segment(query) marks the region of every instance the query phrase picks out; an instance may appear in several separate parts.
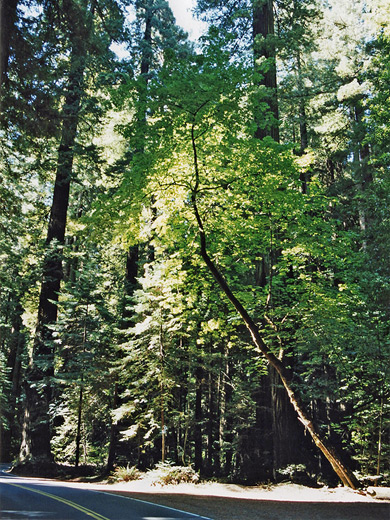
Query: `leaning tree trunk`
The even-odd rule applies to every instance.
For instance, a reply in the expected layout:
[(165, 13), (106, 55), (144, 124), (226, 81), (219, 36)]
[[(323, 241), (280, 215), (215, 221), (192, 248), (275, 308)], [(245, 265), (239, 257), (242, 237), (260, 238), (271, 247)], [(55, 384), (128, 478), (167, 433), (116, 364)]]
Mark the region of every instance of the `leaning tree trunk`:
[(56, 323), (58, 298), (62, 276), (62, 250), (64, 243), (71, 180), (73, 168), (74, 153), (81, 98), (83, 90), (83, 78), (86, 60), (85, 37), (80, 24), (80, 14), (73, 2), (69, 2), (67, 13), (72, 32), (73, 43), (67, 91), (62, 114), (63, 119), (61, 141), (59, 148), (57, 168), (52, 205), (48, 229), (38, 312), (38, 320), (35, 337), (33, 354), (27, 371), (25, 388), (26, 396), (26, 408), (20, 459), (24, 460), (29, 459), (33, 461), (52, 462), (53, 458), (50, 446), (51, 432), (49, 408), (52, 397), (51, 379), (54, 373), (54, 351), (51, 326)]
[(229, 285), (208, 254), (206, 235), (202, 219), (199, 212), (197, 204), (197, 197), (199, 186), (199, 177), (198, 154), (196, 145), (194, 124), (192, 127), (192, 141), (195, 177), (195, 185), (193, 190), (191, 199), (195, 217), (198, 226), (200, 238), (200, 253), (202, 258), (212, 275), (219, 285), (226, 296), (235, 308), (241, 317), (250, 334), (255, 347), (259, 350), (268, 362), (278, 374), (290, 401), (297, 415), (299, 420), (310, 434), (315, 444), (321, 451), (331, 465), (343, 484), (354, 489), (359, 487), (359, 482), (352, 472), (343, 462), (340, 456), (329, 442), (325, 440), (315, 426), (312, 420), (308, 414), (304, 409), (298, 397), (292, 387), (292, 374), (285, 366), (281, 360), (272, 353), (264, 341), (256, 324), (244, 307), (231, 290)]

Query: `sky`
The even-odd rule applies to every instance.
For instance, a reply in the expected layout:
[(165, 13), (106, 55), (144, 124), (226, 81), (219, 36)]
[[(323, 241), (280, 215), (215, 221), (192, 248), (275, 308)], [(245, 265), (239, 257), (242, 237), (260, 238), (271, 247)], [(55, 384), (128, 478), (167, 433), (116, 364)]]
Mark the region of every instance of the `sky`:
[[(192, 14), (192, 10), (196, 4), (196, 0), (167, 0), (172, 10), (176, 20), (177, 25), (181, 27), (189, 34), (189, 38), (194, 41), (199, 38), (206, 29), (207, 24), (196, 19)], [(125, 58), (130, 56), (126, 49), (126, 45), (114, 42), (110, 47), (111, 50), (116, 53), (119, 58)]]
[(167, 0), (173, 12), (176, 19), (177, 25), (181, 26), (185, 31), (189, 33), (190, 38), (193, 40), (197, 39), (202, 33), (205, 29), (205, 23), (201, 22), (193, 17), (191, 10), (196, 6), (196, 0)]

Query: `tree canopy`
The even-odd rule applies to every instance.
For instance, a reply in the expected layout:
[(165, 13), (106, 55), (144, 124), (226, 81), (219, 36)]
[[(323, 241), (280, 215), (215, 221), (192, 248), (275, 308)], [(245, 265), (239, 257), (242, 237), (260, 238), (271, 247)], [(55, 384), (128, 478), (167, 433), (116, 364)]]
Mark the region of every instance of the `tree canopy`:
[[(192, 466), (204, 477), (226, 478), (240, 482), (278, 481), (289, 478), (358, 487), (366, 474), (388, 479), (390, 454), (389, 227), (389, 130), (390, 12), (384, 2), (310, 1), (197, 1), (196, 15), (208, 22), (208, 32), (196, 42), (189, 41), (165, 0), (61, 0), (49, 2), (19, 0), (0, 7), (1, 35), (8, 34), (7, 45), (1, 45), (0, 324), (0, 459), (25, 464), (91, 465), (109, 472), (120, 465), (148, 469), (160, 461)], [(125, 51), (121, 58), (112, 50), (119, 45)]]

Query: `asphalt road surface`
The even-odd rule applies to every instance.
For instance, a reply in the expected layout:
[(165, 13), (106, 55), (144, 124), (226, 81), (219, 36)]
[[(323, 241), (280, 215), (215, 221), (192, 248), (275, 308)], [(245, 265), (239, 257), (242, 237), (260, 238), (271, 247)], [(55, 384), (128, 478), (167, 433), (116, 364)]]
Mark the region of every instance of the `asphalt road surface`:
[(27, 519), (44, 520), (176, 520), (198, 520), (202, 519), (209, 520), (194, 514), (130, 498), (94, 491), (78, 489), (68, 485), (42, 480), (16, 477), (0, 471), (0, 520), (23, 520)]

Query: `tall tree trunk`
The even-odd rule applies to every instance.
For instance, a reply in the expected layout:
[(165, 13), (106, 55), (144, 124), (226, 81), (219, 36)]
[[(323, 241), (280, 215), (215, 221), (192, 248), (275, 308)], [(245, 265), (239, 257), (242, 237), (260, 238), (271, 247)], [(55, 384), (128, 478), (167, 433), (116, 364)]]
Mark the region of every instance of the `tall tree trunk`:
[(224, 386), (224, 402), (225, 404), (224, 408), (225, 414), (222, 415), (223, 421), (223, 430), (221, 432), (221, 437), (227, 446), (224, 450), (225, 455), (223, 471), (226, 476), (230, 475), (232, 469), (233, 453), (233, 448), (234, 434), (232, 433), (233, 427), (233, 420), (232, 415), (229, 411), (229, 406), (232, 399), (232, 385), (230, 381), (232, 377), (231, 361), (229, 355), (228, 347), (226, 344), (225, 351), (225, 364), (223, 384)]
[[(134, 325), (134, 315), (133, 311), (130, 307), (137, 285), (139, 254), (139, 248), (137, 244), (129, 247), (126, 257), (126, 266), (122, 314), (122, 318), (121, 329), (126, 330)], [(122, 425), (112, 420), (110, 428), (110, 438), (107, 462), (105, 470), (105, 474), (110, 473), (114, 468), (117, 456), (119, 432)], [(120, 404), (119, 374), (115, 374), (113, 397), (111, 408), (113, 412)]]
[(302, 453), (306, 445), (306, 440), (304, 437), (304, 426), (296, 421), (296, 414), (283, 385), (276, 369), (271, 364), (269, 367), (269, 374), (271, 385), (272, 407), (272, 425), (273, 447), (273, 478), (276, 479), (277, 470), (292, 464), (302, 463), (303, 458)]
[[(306, 97), (306, 92), (302, 75), (302, 70), (301, 55), (298, 49), (296, 57), (297, 81), (299, 101), (299, 117), (300, 139), (300, 149), (299, 154), (304, 154), (308, 146), (308, 130), (307, 126), (306, 103), (305, 101)], [(307, 195), (308, 189), (308, 185), (310, 178), (308, 172), (304, 171), (300, 174), (300, 179), (302, 183), (302, 193)]]
[(79, 391), (78, 413), (77, 426), (76, 440), (75, 463), (75, 467), (78, 468), (80, 459), (81, 436), (82, 415), (83, 405), (83, 383), (81, 383)]
[(126, 257), (126, 265), (124, 287), (124, 301), (122, 315), (122, 323), (121, 328), (125, 329), (134, 326), (134, 312), (131, 307), (133, 303), (134, 293), (138, 286), (137, 277), (138, 279), (139, 261), (139, 248), (138, 243), (129, 247)]
[(202, 406), (203, 372), (203, 368), (199, 365), (196, 369), (195, 374), (196, 384), (195, 407), (195, 414), (194, 437), (195, 460), (194, 461), (195, 470), (202, 473), (203, 469), (203, 461), (202, 428), (202, 423), (203, 419)]
[(4, 92), (4, 85), (6, 81), (10, 50), (10, 45), (13, 32), (14, 34), (17, 17), (17, 10), (18, 0), (0, 0), (0, 122), (2, 119), (2, 96)]
[(213, 445), (214, 443), (214, 437), (215, 405), (215, 387), (214, 380), (212, 372), (212, 367), (210, 367), (208, 374), (208, 384), (207, 391), (208, 389), (207, 400), (208, 407), (207, 414), (207, 440), (206, 463), (206, 475), (212, 477), (214, 468), (213, 469), (214, 449)]
[[(137, 131), (133, 142), (134, 150), (134, 154), (142, 156), (145, 149), (145, 142), (147, 129), (146, 114), (147, 90), (150, 69), (152, 42), (152, 9), (150, 5), (146, 8), (145, 27), (142, 42), (140, 73), (138, 80), (137, 91), (138, 100), (136, 113), (137, 125)], [(122, 329), (130, 328), (133, 324), (133, 311), (129, 308), (137, 285), (137, 281), (139, 265), (140, 247), (137, 243), (129, 247), (126, 260), (124, 291), (124, 300), (122, 314)], [(120, 426), (112, 421), (110, 435), (109, 454), (105, 472), (108, 473), (114, 468), (118, 447), (118, 436)], [(115, 409), (120, 403), (118, 388), (118, 378), (115, 382), (114, 399), (113, 404)]]
[(54, 373), (54, 350), (50, 326), (56, 322), (58, 298), (62, 276), (62, 247), (64, 243), (71, 180), (73, 168), (74, 152), (79, 115), (80, 104), (83, 91), (83, 78), (86, 62), (85, 28), (81, 22), (86, 13), (81, 13), (73, 1), (67, 0), (67, 10), (68, 22), (72, 32), (72, 50), (68, 85), (62, 115), (62, 129), (61, 142), (59, 147), (57, 168), (52, 205), (48, 229), (38, 312), (38, 320), (35, 337), (33, 354), (26, 375), (26, 408), (23, 439), (20, 454), (20, 460), (29, 459), (46, 462), (53, 461), (50, 445), (51, 433), (49, 406), (52, 398), (51, 379)]
[[(255, 71), (264, 78), (258, 82), (266, 87), (266, 95), (265, 99), (259, 100), (259, 104), (265, 100), (269, 107), (269, 112), (255, 114), (255, 118), (257, 125), (255, 136), (260, 139), (270, 135), (277, 142), (279, 142), (279, 131), (278, 122), (279, 114), (277, 94), (276, 61), (276, 52), (274, 38), (274, 23), (273, 0), (254, 0), (253, 5), (253, 48), (255, 67)], [(263, 73), (260, 63), (264, 57), (267, 61), (267, 71)]]
[(22, 360), (22, 356), (25, 346), (25, 335), (23, 332), (23, 324), (22, 320), (23, 308), (18, 302), (13, 312), (11, 327), (11, 332), (8, 344), (8, 348), (7, 367), (9, 371), (9, 381), (11, 390), (5, 409), (2, 413), (6, 423), (6, 429), (0, 419), (0, 462), (11, 462), (15, 456), (16, 441), (20, 440), (20, 431), (18, 425), (18, 399), (20, 396), (20, 381)]
[[(129, 247), (126, 257), (126, 266), (124, 288), (124, 292), (121, 329), (126, 330), (134, 325), (134, 313), (131, 307), (133, 297), (138, 284), (137, 279), (138, 275), (139, 253), (139, 248), (137, 244)], [(121, 425), (113, 421), (110, 428), (110, 437), (109, 450), (106, 468), (106, 474), (114, 469), (118, 448), (118, 438)], [(120, 405), (120, 387), (118, 373), (114, 383), (114, 392), (112, 406), (113, 411)]]
[[(83, 359), (81, 369), (81, 376), (79, 392), (78, 409), (76, 440), (75, 465), (76, 469), (79, 466), (80, 456), (81, 439), (82, 421), (83, 408), (84, 394), (84, 372), (85, 370), (84, 361)], [(89, 311), (89, 307), (87, 302), (85, 317), (84, 318), (83, 332), (82, 347), (82, 351), (85, 357), (86, 348), (87, 336), (87, 322)]]
[[(259, 83), (266, 87), (266, 95), (264, 99), (259, 99), (259, 104), (265, 101), (269, 108), (268, 112), (255, 114), (257, 126), (255, 137), (262, 139), (268, 135), (279, 143), (279, 133), (278, 122), (279, 112), (277, 94), (276, 61), (276, 52), (274, 40), (274, 23), (273, 0), (253, 0), (253, 41), (254, 69), (262, 78)], [(273, 386), (275, 382), (275, 378), (270, 367), (268, 375), (262, 377), (260, 383), (261, 388), (255, 393), (256, 407), (256, 446), (261, 458), (260, 466), (263, 477), (270, 478), (269, 472), (275, 473), (276, 460), (281, 458), (279, 454), (283, 449), (283, 434), (276, 416), (279, 415), (277, 409), (283, 398), (278, 395), (279, 389)], [(263, 254), (261, 270), (261, 285), (265, 287), (267, 280), (267, 273), (266, 254)], [(265, 58), (268, 71), (264, 72), (261, 67)]]
[[(272, 479), (274, 466), (273, 459), (274, 450), (273, 407), (272, 378), (269, 370), (268, 374), (261, 376), (257, 385), (252, 394), (252, 397), (255, 403), (255, 424), (253, 429), (250, 433), (251, 441), (251, 454), (254, 461), (250, 476), (250, 480), (259, 479), (266, 481)], [(256, 470), (256, 474), (252, 473)]]
[(352, 108), (352, 124), (354, 129), (355, 137), (354, 164), (356, 179), (356, 183), (358, 194), (357, 200), (358, 204), (359, 226), (362, 233), (362, 249), (367, 250), (367, 235), (369, 220), (369, 216), (366, 209), (366, 191), (373, 180), (372, 172), (369, 166), (370, 151), (368, 145), (364, 143), (365, 131), (363, 120), (364, 114), (364, 108), (359, 100)]
[(298, 49), (296, 56), (297, 77), (297, 81), (299, 100), (299, 116), (300, 138), (300, 153), (303, 154), (308, 146), (308, 134), (307, 125), (306, 106), (305, 101), (306, 95), (302, 73), (302, 64), (300, 51)]
[(382, 393), (380, 402), (379, 423), (378, 430), (379, 428), (378, 435), (377, 460), (376, 475), (380, 475), (381, 466), (382, 450), (383, 423), (384, 407), (383, 387), (382, 389)]
[[(261, 387), (255, 396), (257, 404), (256, 423), (257, 431), (261, 433), (261, 439), (257, 440), (262, 462), (263, 473), (272, 472), (275, 479), (277, 470), (291, 463), (296, 462), (297, 452), (288, 448), (291, 444), (291, 438), (298, 439), (301, 435), (303, 443), (303, 429), (297, 429), (292, 416), (292, 408), (279, 381), (279, 376), (270, 364), (268, 375), (262, 377), (260, 383)], [(270, 135), (277, 143), (280, 139), (278, 123), (279, 113), (277, 90), (275, 33), (274, 24), (273, 0), (253, 0), (253, 48), (255, 69), (263, 78), (260, 83), (266, 87), (266, 97), (258, 102), (266, 101), (269, 107), (269, 112), (264, 114), (259, 111), (257, 118), (262, 117), (262, 121), (257, 119), (257, 129), (254, 136), (260, 139)], [(307, 131), (305, 105), (303, 97), (299, 103), (301, 148), (302, 154), (307, 145)], [(264, 253), (261, 268), (261, 285), (265, 286), (271, 274), (271, 270), (265, 259), (269, 256)], [(298, 53), (298, 73), (301, 89), (303, 86), (301, 75), (301, 61)], [(303, 174), (302, 181), (302, 189), (305, 194), (307, 190), (307, 177)], [(262, 72), (260, 63), (265, 59), (267, 60), (267, 72)]]
[(290, 401), (299, 419), (310, 434), (315, 444), (321, 451), (330, 463), (332, 467), (344, 485), (355, 489), (359, 487), (359, 483), (351, 470), (345, 465), (340, 456), (336, 452), (333, 446), (325, 440), (315, 426), (309, 415), (304, 409), (297, 395), (293, 389), (292, 380), (292, 375), (280, 359), (273, 354), (263, 340), (258, 327), (239, 300), (235, 296), (227, 282), (209, 256), (207, 248), (207, 241), (202, 219), (198, 209), (197, 201), (197, 197), (199, 186), (199, 173), (198, 156), (193, 125), (192, 130), (192, 140), (194, 167), (196, 180), (191, 199), (195, 217), (198, 226), (200, 239), (200, 254), (204, 262), (212, 275), (224, 293), (241, 317), (251, 336), (254, 345), (261, 353), (278, 374)]
[[(114, 468), (117, 450), (118, 434), (118, 425), (114, 421), (111, 423), (110, 434), (110, 439), (109, 446), (108, 455), (105, 473), (106, 474), (110, 473)], [(118, 381), (115, 381), (114, 386), (114, 393), (112, 405), (112, 410), (115, 410), (117, 407), (119, 402), (118, 395)]]
[(163, 325), (161, 320), (160, 326), (159, 339), (159, 347), (160, 349), (159, 354), (161, 366), (160, 373), (161, 380), (160, 381), (160, 408), (161, 430), (161, 438), (162, 442), (161, 453), (161, 460), (164, 464), (166, 453), (166, 432), (165, 407), (165, 352), (163, 338)]

